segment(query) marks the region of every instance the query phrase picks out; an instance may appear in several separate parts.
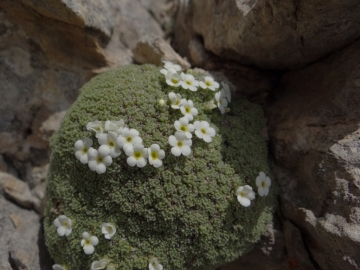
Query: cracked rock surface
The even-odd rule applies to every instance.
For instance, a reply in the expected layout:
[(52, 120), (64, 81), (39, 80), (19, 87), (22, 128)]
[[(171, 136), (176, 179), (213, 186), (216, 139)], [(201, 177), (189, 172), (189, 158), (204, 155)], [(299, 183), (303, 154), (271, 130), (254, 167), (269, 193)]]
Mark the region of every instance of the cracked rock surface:
[(183, 0), (181, 10), (175, 30), (175, 45), (181, 54), (189, 56), (188, 47), (190, 38), (197, 35), (203, 39), (205, 48), (217, 55), (230, 60), (234, 60), (242, 64), (255, 66), (268, 69), (292, 69), (302, 67), (323, 57), (335, 50), (349, 44), (359, 37), (360, 17), (360, 6), (357, 0), (330, 1), (314, 0), (299, 1), (295, 0), (286, 0), (282, 1), (268, 0), (263, 1), (252, 0), (211, 1), (203, 0)]

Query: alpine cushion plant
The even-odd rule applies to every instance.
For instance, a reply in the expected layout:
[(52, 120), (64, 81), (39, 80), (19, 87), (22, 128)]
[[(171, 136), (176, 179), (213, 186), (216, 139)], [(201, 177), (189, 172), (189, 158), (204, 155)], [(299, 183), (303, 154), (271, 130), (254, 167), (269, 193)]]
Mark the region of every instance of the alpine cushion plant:
[[(216, 91), (201, 88), (195, 91), (169, 85), (158, 67), (150, 65), (137, 66), (132, 65), (107, 72), (94, 78), (81, 89), (79, 97), (68, 111), (59, 130), (51, 139), (51, 158), (47, 188), (47, 201), (44, 226), (47, 246), (56, 264), (66, 265), (71, 269), (90, 269), (106, 258), (108, 263), (105, 268), (126, 270), (139, 269), (166, 269), (211, 270), (242, 255), (257, 241), (271, 219), (276, 200), (272, 185), (267, 197), (257, 196), (247, 208), (239, 203), (236, 192), (242, 186), (250, 185), (255, 191), (256, 185), (255, 180), (260, 172), (269, 172), (266, 141), (261, 135), (265, 122), (261, 107), (244, 100), (239, 101), (233, 98), (228, 108), (230, 112), (222, 114), (218, 108), (210, 109), (207, 104), (215, 100)], [(60, 236), (53, 221), (61, 216), (65, 216), (71, 220), (71, 234)], [(89, 164), (80, 161), (75, 154), (85, 145), (84, 138), (90, 138), (93, 142), (87, 151)], [(174, 125), (176, 121), (180, 122), (179, 129), (184, 125), (195, 125), (191, 139), (187, 138), (184, 131), (177, 131)], [(178, 142), (182, 142), (191, 149), (178, 156), (173, 155), (172, 147), (180, 148)], [(120, 148), (121, 154), (112, 158), (110, 154), (112, 146)], [(196, 81), (203, 81), (203, 75), (192, 72)], [(80, 140), (84, 143), (75, 148), (74, 143)], [(190, 113), (192, 118), (182, 112), (182, 107)], [(189, 121), (180, 121), (181, 117), (187, 117)], [(166, 101), (160, 105), (159, 100)]]

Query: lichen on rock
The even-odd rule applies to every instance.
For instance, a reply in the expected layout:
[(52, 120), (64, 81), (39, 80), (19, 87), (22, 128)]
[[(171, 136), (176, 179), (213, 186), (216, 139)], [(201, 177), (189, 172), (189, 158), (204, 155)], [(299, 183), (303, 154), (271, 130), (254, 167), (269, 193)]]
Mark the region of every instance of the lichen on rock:
[[(165, 269), (214, 269), (221, 264), (239, 257), (257, 241), (272, 217), (272, 212), (276, 203), (274, 190), (266, 197), (257, 197), (248, 208), (242, 207), (237, 200), (236, 191), (239, 186), (246, 184), (256, 188), (255, 179), (260, 171), (269, 172), (266, 141), (260, 134), (265, 122), (261, 107), (244, 100), (231, 102), (230, 112), (223, 115), (217, 108), (212, 110), (207, 109), (206, 104), (214, 98), (215, 92), (198, 88), (197, 92), (168, 86), (158, 68), (151, 65), (131, 65), (96, 76), (81, 89), (79, 98), (68, 111), (60, 129), (51, 140), (51, 162), (47, 190), (48, 199), (45, 222), (46, 243), (52, 256), (56, 263), (69, 265), (71, 269), (89, 269), (92, 262), (106, 257), (119, 269), (147, 269), (149, 260), (156, 257)], [(131, 167), (127, 164), (124, 152), (112, 162), (104, 174), (97, 174), (74, 157), (74, 142), (92, 135), (95, 145), (98, 141), (85, 127), (88, 122), (123, 119), (128, 127), (138, 129), (145, 148), (156, 143), (167, 153), (159, 169), (147, 164), (144, 168)], [(192, 100), (199, 113), (193, 120), (206, 121), (216, 130), (216, 135), (210, 144), (193, 137), (192, 154), (176, 157), (171, 154), (168, 136), (175, 134), (174, 122), (182, 116), (179, 110), (172, 109), (168, 102), (163, 103), (158, 100), (168, 101), (168, 94), (173, 91), (179, 93), (185, 98)], [(72, 233), (67, 237), (59, 237), (52, 222), (60, 215), (65, 215), (72, 220)], [(99, 237), (99, 243), (91, 255), (85, 255), (80, 244), (82, 232)], [(117, 232), (111, 239), (105, 239), (100, 229), (103, 223), (115, 224)]]

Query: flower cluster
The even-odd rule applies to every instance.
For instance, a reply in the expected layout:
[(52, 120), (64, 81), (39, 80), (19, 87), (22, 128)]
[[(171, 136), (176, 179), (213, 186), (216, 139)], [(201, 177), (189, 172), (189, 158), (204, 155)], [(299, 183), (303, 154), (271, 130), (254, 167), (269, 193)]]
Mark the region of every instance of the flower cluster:
[(179, 109), (183, 115), (180, 119), (174, 122), (174, 126), (176, 130), (174, 135), (169, 136), (168, 141), (172, 147), (171, 152), (174, 156), (178, 156), (182, 155), (186, 156), (190, 155), (191, 151), (192, 141), (192, 133), (195, 129), (195, 133), (198, 138), (202, 139), (206, 142), (211, 142), (216, 133), (214, 129), (210, 127), (209, 123), (206, 121), (196, 121), (192, 124), (188, 121), (192, 121), (194, 117), (198, 114), (198, 110), (193, 106), (193, 102), (190, 100), (182, 99), (181, 95), (171, 92), (168, 94), (172, 109)]
[[(243, 186), (240, 186), (236, 192), (237, 198), (240, 204), (246, 207), (250, 206), (252, 200), (256, 199), (255, 198), (255, 193), (252, 188), (251, 186), (247, 185)], [(258, 194), (261, 196), (267, 196), (269, 192), (269, 188), (271, 184), (271, 182), (270, 178), (266, 176), (264, 172), (260, 172), (256, 179), (256, 184), (258, 187)]]
[[(181, 69), (180, 65), (174, 64), (168, 61), (164, 61), (164, 68), (159, 71), (165, 75), (166, 83), (173, 87), (178, 87), (180, 86), (184, 89), (188, 89), (191, 91), (196, 92), (199, 87), (205, 90), (207, 89), (213, 91), (217, 91), (220, 87), (219, 83), (215, 81), (212, 77), (208, 76), (204, 76), (202, 81), (197, 81), (194, 76), (190, 74), (180, 73)], [(223, 82), (221, 83), (222, 87), (221, 90), (216, 93), (215, 96), (216, 105), (220, 110), (223, 115), (225, 113), (229, 103), (231, 102), (231, 93), (229, 85)], [(171, 106), (176, 109), (178, 109), (173, 106), (180, 106), (181, 99), (173, 95), (170, 99), (171, 101)], [(186, 113), (182, 112), (184, 115)]]
[(156, 144), (152, 144), (149, 148), (145, 148), (142, 143), (143, 141), (136, 129), (130, 129), (124, 125), (124, 121), (122, 119), (118, 121), (105, 121), (105, 124), (101, 121), (90, 122), (86, 125), (87, 130), (95, 132), (95, 136), (98, 140), (99, 147), (97, 150), (92, 147), (93, 142), (89, 137), (75, 142), (75, 157), (83, 164), (87, 164), (91, 170), (101, 174), (106, 171), (106, 167), (112, 165), (113, 159), (121, 155), (121, 150), (122, 148), (128, 157), (127, 162), (129, 166), (133, 166), (144, 167), (147, 163), (147, 158), (149, 158), (149, 163), (155, 167), (161, 167), (165, 152)]
[[(72, 223), (71, 219), (64, 215), (60, 215), (59, 217), (55, 219), (53, 223), (56, 228), (57, 226), (57, 232), (59, 236), (69, 236), (72, 231)], [(82, 232), (82, 239), (80, 242), (85, 254), (89, 255), (93, 254), (95, 250), (95, 246), (99, 244), (99, 240), (97, 236), (91, 235), (87, 232)], [(114, 224), (110, 223), (103, 223), (101, 226), (101, 231), (105, 238), (109, 240), (114, 236), (116, 232), (116, 228)], [(111, 263), (109, 266), (110, 259), (105, 258), (99, 261), (94, 261), (91, 266), (91, 269), (105, 269), (106, 266), (108, 270), (109, 269), (116, 269), (111, 267)], [(67, 266), (57, 264), (53, 265), (53, 270), (67, 270)]]

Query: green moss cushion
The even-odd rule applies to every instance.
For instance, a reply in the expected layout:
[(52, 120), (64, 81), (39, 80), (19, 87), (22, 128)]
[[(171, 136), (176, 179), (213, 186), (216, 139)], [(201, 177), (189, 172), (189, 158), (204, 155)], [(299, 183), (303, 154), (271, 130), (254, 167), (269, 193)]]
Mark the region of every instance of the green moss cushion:
[[(237, 202), (236, 191), (239, 186), (248, 184), (256, 191), (255, 180), (260, 171), (269, 172), (266, 143), (260, 132), (264, 125), (263, 112), (259, 106), (245, 101), (233, 101), (230, 105), (230, 112), (223, 115), (218, 108), (207, 110), (205, 104), (214, 98), (214, 91), (200, 89), (196, 92), (168, 86), (158, 68), (151, 65), (136, 66), (132, 65), (96, 76), (83, 87), (77, 100), (68, 111), (60, 129), (53, 137), (51, 143), (51, 162), (47, 190), (48, 199), (45, 222), (46, 243), (53, 258), (57, 264), (66, 264), (71, 269), (89, 269), (92, 262), (107, 257), (119, 270), (148, 269), (149, 260), (155, 256), (166, 269), (213, 269), (225, 262), (233, 260), (251, 248), (252, 244), (258, 240), (270, 218), (276, 200), (272, 188), (268, 197), (256, 196), (250, 207), (244, 207)], [(86, 130), (86, 123), (98, 120), (102, 121), (123, 119), (128, 127), (139, 130), (145, 148), (155, 143), (165, 150), (166, 155), (160, 168), (155, 168), (149, 164), (142, 168), (128, 166), (124, 152), (112, 162), (104, 174), (98, 174), (76, 160), (74, 146), (75, 141), (89, 137), (94, 140), (94, 148), (99, 147), (94, 134)], [(181, 94), (183, 98), (192, 100), (199, 113), (193, 120), (208, 121), (217, 133), (210, 144), (193, 135), (192, 155), (176, 157), (171, 154), (168, 136), (175, 134), (174, 122), (183, 116), (180, 111), (171, 108), (168, 102), (164, 106), (159, 103), (160, 98), (168, 101), (168, 95), (171, 91)], [(64, 214), (72, 220), (72, 233), (67, 237), (58, 235), (52, 221)], [(84, 231), (99, 237), (99, 243), (91, 255), (85, 254), (80, 243)], [(101, 225), (104, 221), (116, 225), (117, 232), (109, 241), (101, 234)]]

